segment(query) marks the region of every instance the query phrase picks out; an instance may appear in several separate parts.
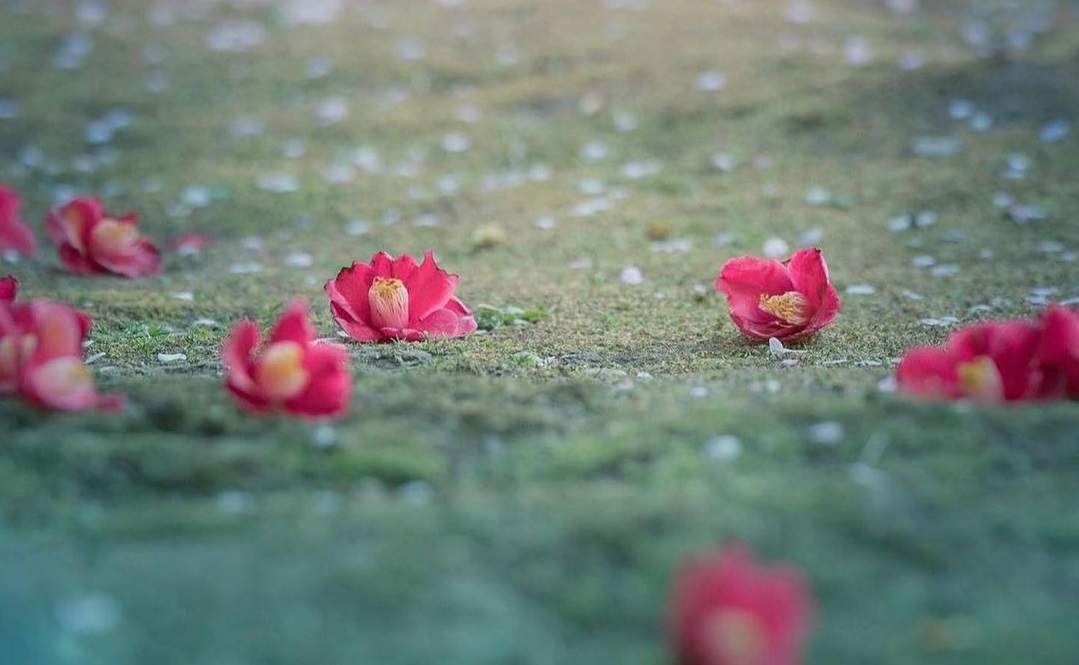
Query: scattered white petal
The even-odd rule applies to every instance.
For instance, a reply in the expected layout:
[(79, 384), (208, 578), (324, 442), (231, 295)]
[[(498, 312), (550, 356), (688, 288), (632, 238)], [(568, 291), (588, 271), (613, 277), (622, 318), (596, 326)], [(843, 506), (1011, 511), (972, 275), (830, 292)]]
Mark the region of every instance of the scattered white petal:
[(946, 316), (935, 318), (924, 318), (919, 321), (924, 325), (932, 327), (945, 327), (954, 325), (958, 323), (958, 317), (950, 316)]
[(245, 262), (237, 262), (230, 264), (229, 269), (230, 273), (237, 274), (250, 274), (260, 272), (263, 267), (259, 262), (251, 261)]
[(278, 193), (291, 193), (299, 190), (299, 184), (294, 175), (283, 172), (266, 172), (261, 174), (257, 178), (256, 183), (259, 188), (268, 191)]
[(950, 277), (958, 274), (961, 268), (958, 264), (942, 264), (931, 267), (930, 274), (935, 277)]
[(308, 253), (299, 251), (295, 251), (288, 254), (284, 259), (284, 263), (287, 267), (301, 269), (310, 268), (313, 264), (313, 257)]
[(1039, 131), (1039, 139), (1046, 143), (1054, 143), (1064, 140), (1070, 133), (1072, 128), (1070, 123), (1065, 120), (1059, 119), (1048, 123), (1042, 126)]
[(686, 239), (679, 239), (678, 238), (670, 240), (653, 242), (650, 250), (661, 253), (682, 253), (691, 251), (693, 246), (692, 240)]
[(764, 243), (762, 249), (763, 254), (769, 258), (777, 258), (785, 256), (789, 254), (790, 250), (789, 244), (781, 238), (775, 237), (770, 237)]
[(248, 52), (257, 46), (265, 39), (266, 31), (261, 25), (252, 21), (226, 21), (214, 26), (207, 35), (207, 44), (211, 50), (227, 52)]
[(324, 99), (317, 105), (315, 113), (317, 121), (320, 126), (329, 126), (340, 122), (346, 119), (349, 115), (350, 110), (348, 102), (342, 97), (335, 96)]
[(807, 440), (811, 443), (819, 445), (833, 445), (837, 444), (843, 440), (845, 434), (845, 430), (842, 424), (834, 421), (823, 421), (814, 424), (806, 428), (805, 432)]
[(549, 231), (554, 230), (557, 226), (557, 222), (553, 217), (545, 216), (537, 219), (534, 223), (536, 227), (542, 230)]
[(968, 100), (962, 99), (952, 100), (949, 106), (949, 116), (954, 120), (967, 120), (973, 116), (976, 111), (975, 105)]
[(159, 362), (167, 364), (186, 360), (187, 358), (186, 354), (182, 353), (160, 353), (156, 355)]
[(643, 283), (644, 279), (643, 273), (640, 268), (634, 266), (630, 266), (623, 269), (619, 278), (621, 282), (631, 285), (639, 285)]
[(805, 196), (805, 201), (811, 205), (823, 205), (831, 200), (831, 193), (827, 189), (817, 186), (807, 189)]
[(472, 142), (470, 137), (466, 134), (462, 132), (450, 132), (443, 136), (441, 144), (443, 150), (448, 153), (461, 153), (467, 151), (471, 146)]
[(723, 89), (726, 84), (726, 77), (721, 73), (713, 71), (708, 71), (700, 74), (697, 79), (696, 84), (697, 91), (706, 92), (717, 92)]
[(357, 236), (368, 234), (370, 230), (370, 224), (365, 220), (360, 219), (356, 220), (353, 220), (347, 223), (345, 230), (348, 235)]
[(187, 291), (182, 292), (175, 292), (171, 294), (171, 298), (178, 300), (190, 302), (194, 301), (194, 296), (193, 292)]
[(219, 512), (223, 514), (234, 515), (250, 513), (255, 511), (257, 504), (254, 496), (248, 492), (237, 490), (226, 490), (218, 494), (215, 501), (216, 507)]
[(622, 176), (629, 179), (638, 179), (655, 175), (661, 171), (661, 164), (655, 160), (641, 160), (627, 163), (622, 166), (621, 171)]
[(718, 462), (727, 462), (737, 458), (740, 454), (743, 448), (741, 440), (737, 437), (732, 435), (721, 435), (710, 439), (705, 444), (704, 451), (707, 457), (712, 460)]
[(845, 290), (845, 292), (850, 295), (870, 295), (875, 293), (876, 289), (871, 285), (862, 283), (848, 285)]
[(917, 156), (929, 158), (947, 158), (957, 155), (962, 149), (962, 143), (957, 137), (951, 136), (923, 136), (915, 138), (911, 145), (911, 151)]
[(843, 48), (843, 57), (845, 62), (850, 65), (859, 67), (868, 65), (872, 59), (872, 52), (869, 43), (866, 39), (859, 37), (852, 37), (845, 42)]
[(325, 449), (333, 447), (337, 442), (337, 432), (332, 426), (323, 424), (316, 427), (312, 434), (312, 442), (316, 448)]
[(907, 289), (902, 289), (900, 293), (905, 297), (911, 300), (920, 301), (924, 299), (924, 296), (914, 291)]

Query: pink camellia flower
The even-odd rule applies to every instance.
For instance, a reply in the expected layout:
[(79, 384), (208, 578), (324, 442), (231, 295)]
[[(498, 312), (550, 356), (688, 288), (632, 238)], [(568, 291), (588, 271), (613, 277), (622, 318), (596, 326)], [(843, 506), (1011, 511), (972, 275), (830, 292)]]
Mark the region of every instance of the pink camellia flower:
[(131, 278), (158, 274), (163, 267), (160, 252), (153, 243), (140, 235), (137, 228), (137, 214), (128, 214), (115, 219), (106, 215), (99, 200), (85, 197), (76, 199), (49, 215), (46, 221), (47, 231), (58, 249), (60, 261), (68, 271), (85, 276), (107, 273), (115, 274)]
[(18, 254), (27, 256), (31, 255), (36, 251), (37, 243), (35, 236), (29, 227), (19, 220), (18, 213), (20, 202), (18, 196), (15, 191), (0, 183), (0, 253), (12, 252)]
[[(99, 394), (83, 359), (83, 344), (92, 322), (86, 314), (63, 303), (42, 299), (16, 303), (17, 282), (9, 277), (0, 281), (0, 291), (6, 295), (0, 299), (0, 396), (17, 394), (36, 406), (50, 410), (76, 411), (94, 407), (110, 410), (121, 409), (125, 400), (120, 396)], [(11, 298), (7, 299), (6, 294), (10, 289)]]
[(738, 544), (707, 555), (692, 558), (681, 566), (674, 583), (668, 608), (668, 626), (673, 646), (682, 665), (795, 665), (801, 662), (803, 648), (812, 620), (812, 603), (800, 573), (785, 567), (763, 567), (756, 565), (749, 550)]
[(470, 310), (453, 295), (459, 277), (448, 274), (437, 265), (429, 249), (419, 265), (411, 255), (403, 255), (395, 259), (383, 252), (373, 255), (369, 265), (358, 261), (340, 271), (336, 278), (325, 285), (334, 319), (349, 337), (361, 342), (376, 342), (390, 340), (418, 341), (426, 338), (459, 337), (475, 332), (477, 324)]
[(967, 399), (978, 402), (991, 403), (1059, 399), (1067, 396), (1067, 375), (1068, 335), (1076, 335), (1076, 331), (1068, 329), (1068, 313), (1061, 308), (1046, 314), (1047, 326), (1040, 322), (1017, 320), (976, 324), (952, 333), (945, 347), (917, 347), (907, 352), (897, 368), (896, 377), (899, 389), (904, 393), (928, 399)]
[(715, 282), (715, 288), (726, 294), (730, 317), (743, 334), (757, 340), (767, 340), (774, 337), (783, 342), (800, 340), (815, 333), (832, 322), (841, 308), (836, 288), (830, 283), (827, 265), (819, 248), (808, 248), (796, 251), (787, 262), (750, 256), (735, 257), (726, 262)]
[(339, 345), (327, 343), (315, 343), (316, 331), (308, 320), (306, 303), (296, 299), (287, 308), (263, 346), (259, 348), (260, 335), (256, 322), (243, 320), (233, 328), (223, 345), (222, 358), (227, 371), (226, 386), (242, 408), (256, 414), (281, 410), (302, 417), (336, 417), (344, 414), (348, 406), (352, 385), (346, 350)]

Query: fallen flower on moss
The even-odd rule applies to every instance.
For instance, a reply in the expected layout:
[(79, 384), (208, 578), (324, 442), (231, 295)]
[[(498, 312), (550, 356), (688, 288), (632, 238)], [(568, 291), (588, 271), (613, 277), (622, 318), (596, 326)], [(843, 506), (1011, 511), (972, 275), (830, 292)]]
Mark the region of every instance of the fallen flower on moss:
[(161, 254), (157, 247), (139, 233), (137, 215), (129, 214), (116, 218), (108, 216), (98, 199), (79, 197), (50, 214), (46, 221), (47, 232), (57, 247), (59, 259), (66, 270), (79, 275), (114, 274), (132, 278), (158, 274), (162, 268)]
[(342, 416), (347, 410), (351, 393), (351, 377), (346, 350), (337, 344), (316, 342), (316, 331), (309, 321), (306, 304), (301, 300), (294, 300), (287, 308), (261, 348), (259, 328), (254, 321), (244, 320), (236, 325), (225, 340), (221, 356), (226, 370), (226, 386), (241, 408), (254, 413), (283, 412), (309, 418)]
[(83, 344), (93, 323), (87, 314), (66, 304), (46, 299), (17, 301), (18, 283), (14, 278), (8, 277), (0, 281), (0, 396), (17, 395), (39, 408), (64, 411), (76, 411), (92, 408), (119, 410), (124, 404), (123, 396), (99, 394), (90, 373), (83, 360)]
[(384, 252), (375, 253), (368, 264), (357, 261), (340, 271), (336, 278), (325, 285), (334, 319), (349, 337), (360, 342), (376, 342), (394, 340), (417, 341), (429, 338), (448, 338), (466, 336), (478, 328), (472, 312), (453, 294), (459, 278), (438, 268), (432, 253), (429, 249), (419, 265), (410, 254), (394, 258)]
[(1047, 308), (1039, 321), (1015, 320), (975, 324), (950, 335), (946, 347), (916, 347), (907, 352), (895, 371), (898, 388), (904, 393), (921, 398), (951, 400), (964, 399), (987, 403), (1039, 401), (1079, 397), (1079, 314), (1065, 307), (1054, 305)]
[(795, 665), (801, 662), (804, 645), (812, 621), (812, 602), (805, 584), (797, 571), (787, 567), (766, 567), (757, 565), (747, 547), (733, 544), (715, 552), (688, 559), (677, 572), (670, 598), (667, 618), (670, 640), (681, 665)]
[(726, 295), (731, 319), (743, 334), (755, 340), (766, 341), (774, 337), (783, 342), (797, 341), (809, 337), (834, 321), (841, 307), (837, 291), (830, 281), (827, 265), (820, 248), (808, 248), (795, 252), (787, 262), (751, 256), (736, 257), (726, 262), (715, 282), (715, 288)]

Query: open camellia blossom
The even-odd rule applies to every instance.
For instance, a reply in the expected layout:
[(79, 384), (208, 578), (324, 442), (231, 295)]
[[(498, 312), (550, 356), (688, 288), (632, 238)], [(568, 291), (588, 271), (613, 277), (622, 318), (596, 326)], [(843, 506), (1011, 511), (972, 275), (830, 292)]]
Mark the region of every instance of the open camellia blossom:
[(801, 662), (804, 645), (812, 620), (812, 602), (801, 576), (797, 571), (784, 567), (763, 567), (755, 563), (749, 550), (742, 545), (731, 545), (713, 553), (689, 559), (677, 573), (669, 602), (668, 627), (673, 646), (682, 665), (795, 665)]
[(68, 271), (81, 275), (114, 274), (132, 278), (158, 274), (162, 268), (161, 253), (152, 242), (140, 235), (137, 226), (137, 215), (132, 213), (116, 218), (106, 215), (99, 200), (83, 197), (76, 199), (49, 215), (46, 221), (47, 232), (57, 247), (60, 261)]
[(1040, 321), (1016, 320), (976, 324), (955, 332), (949, 337), (946, 347), (916, 347), (907, 352), (896, 370), (897, 383), (901, 392), (922, 398), (951, 400), (962, 399), (986, 403), (1037, 401), (1079, 397), (1079, 313), (1054, 304), (1046, 309)]
[(840, 308), (840, 299), (834, 286), (830, 283), (827, 265), (819, 248), (807, 248), (795, 252), (787, 262), (750, 256), (731, 258), (722, 268), (715, 282), (715, 288), (724, 293), (728, 301), (730, 317), (743, 334), (756, 340), (765, 341), (774, 337), (783, 342), (797, 341), (812, 335), (835, 320)]
[(0, 396), (18, 395), (39, 408), (66, 411), (77, 411), (95, 407), (110, 410), (122, 409), (124, 401), (121, 396), (98, 394), (92, 377), (83, 361), (83, 344), (92, 323), (86, 314), (66, 304), (45, 299), (16, 302), (18, 283), (11, 277), (0, 280)]
[(335, 417), (343, 415), (348, 407), (352, 385), (346, 350), (335, 343), (315, 343), (316, 331), (309, 321), (305, 301), (295, 299), (281, 317), (264, 345), (260, 347), (260, 335), (258, 325), (250, 320), (241, 321), (231, 331), (223, 345), (222, 357), (226, 370), (226, 386), (243, 409), (256, 413), (282, 411), (302, 417)]
[(26, 256), (32, 255), (36, 251), (37, 241), (31, 229), (18, 218), (20, 200), (15, 191), (0, 183), (0, 254), (9, 252)]
[(438, 267), (429, 249), (419, 265), (411, 255), (403, 255), (395, 259), (384, 252), (376, 253), (367, 264), (358, 261), (340, 271), (336, 278), (326, 284), (325, 290), (329, 298), (334, 319), (348, 336), (360, 342), (377, 342), (391, 340), (419, 341), (426, 338), (459, 337), (475, 332), (477, 324), (470, 310), (453, 295), (458, 279)]

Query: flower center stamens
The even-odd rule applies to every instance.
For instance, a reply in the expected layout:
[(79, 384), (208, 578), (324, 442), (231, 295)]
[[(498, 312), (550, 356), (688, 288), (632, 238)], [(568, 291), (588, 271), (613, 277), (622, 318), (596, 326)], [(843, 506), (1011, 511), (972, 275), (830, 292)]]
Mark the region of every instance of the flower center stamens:
[(409, 297), (408, 290), (400, 279), (392, 278), (375, 277), (368, 294), (372, 320), (376, 327), (401, 329), (407, 327), (408, 321)]
[(284, 341), (269, 345), (263, 352), (255, 367), (255, 379), (263, 389), (267, 397), (275, 401), (284, 401), (296, 396), (304, 389), (308, 382), (308, 373), (303, 366), (303, 350), (297, 342)]
[(716, 661), (736, 665), (748, 665), (759, 662), (765, 646), (765, 638), (763, 626), (759, 618), (747, 611), (738, 609), (726, 609), (715, 614), (708, 619), (706, 626), (710, 651), (719, 657)]
[(809, 304), (807, 298), (802, 294), (796, 291), (789, 291), (779, 295), (771, 295), (761, 294), (758, 305), (761, 310), (789, 324), (802, 325), (808, 322), (809, 318), (808, 314)]
[(976, 401), (989, 402), (1000, 401), (1003, 397), (1003, 387), (1001, 375), (996, 365), (990, 357), (982, 355), (976, 357), (970, 361), (958, 364), (956, 369), (959, 386), (964, 396)]

